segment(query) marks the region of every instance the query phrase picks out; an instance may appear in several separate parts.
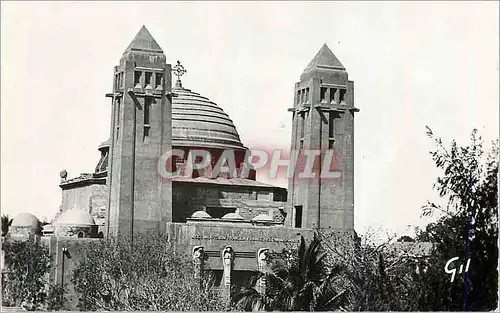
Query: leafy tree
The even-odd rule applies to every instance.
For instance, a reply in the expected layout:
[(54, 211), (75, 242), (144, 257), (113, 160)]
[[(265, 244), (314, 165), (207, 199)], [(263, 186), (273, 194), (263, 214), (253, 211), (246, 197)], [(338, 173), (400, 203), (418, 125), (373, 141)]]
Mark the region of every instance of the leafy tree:
[(403, 236), (400, 237), (400, 239), (399, 237), (397, 241), (400, 242), (415, 242), (415, 238), (414, 240), (412, 237), (405, 235)]
[(267, 275), (263, 273), (259, 273), (259, 274), (252, 276), (249, 280), (246, 285), (241, 287), (233, 293), (232, 299), (231, 299), (233, 307), (237, 310), (250, 311), (262, 311), (266, 309), (271, 309), (269, 304), (267, 303), (265, 295), (262, 295), (257, 291), (256, 286), (257, 281), (264, 276)]
[[(324, 261), (326, 254), (321, 247), (320, 240), (315, 236), (307, 248), (304, 239), (301, 235), (300, 245), (297, 250), (285, 250), (279, 253), (270, 253), (270, 270), (251, 279), (250, 285), (243, 288), (232, 297), (237, 308), (250, 311), (262, 309), (284, 311), (304, 311), (333, 310), (338, 308), (340, 294), (331, 286), (342, 270), (340, 266), (328, 267)], [(259, 294), (254, 287), (256, 282), (262, 275), (266, 276), (267, 285), (265, 298)]]
[(12, 218), (11, 220), (8, 215), (2, 215), (1, 219), (2, 229), (2, 236), (5, 236), (8, 232), (10, 226), (12, 222)]
[[(449, 148), (445, 146), (440, 138), (434, 135), (431, 129), (427, 127), (427, 134), (436, 144), (436, 150), (431, 152), (432, 158), (436, 166), (444, 172), (437, 180), (434, 186), (440, 196), (448, 200), (446, 205), (442, 206), (429, 202), (423, 208), (423, 215), (440, 214), (440, 218), (435, 222), (428, 225), (425, 229), (418, 232), (416, 240), (433, 242), (435, 249), (429, 261), (429, 271), (421, 277), (420, 300), (420, 310), (491, 310), (496, 307), (498, 298), (498, 245), (498, 139), (489, 151), (485, 151), (482, 139), (477, 134), (477, 130), (472, 131), (469, 145), (461, 147), (453, 140)], [(445, 273), (444, 268), (447, 261), (454, 257), (459, 257), (459, 261), (455, 262), (456, 269), (470, 258), (470, 268), (467, 274), (458, 274), (452, 283), (449, 274)]]
[(120, 310), (203, 311), (209, 310), (216, 311), (225, 309), (225, 302), (219, 293), (212, 287), (210, 277), (203, 277), (201, 281), (195, 278), (192, 262), (186, 261), (191, 259), (176, 256), (169, 245), (165, 235), (136, 235), (132, 244), (124, 237), (99, 240), (83, 249), (86, 256), (74, 269), (72, 281), (76, 292), (80, 295), (79, 306), (81, 310)]
[[(417, 300), (413, 295), (417, 287), (415, 282), (418, 266), (422, 266), (421, 261), (410, 254), (399, 249), (394, 249), (392, 239), (378, 244), (373, 238), (374, 234), (370, 233), (357, 239), (355, 243), (355, 249), (347, 249), (343, 247), (339, 249), (338, 245), (331, 242), (326, 238), (322, 238), (322, 242), (328, 252), (329, 262), (335, 264), (340, 264), (345, 268), (340, 278), (336, 281), (337, 289), (343, 289), (343, 300), (341, 309), (351, 311), (408, 311), (417, 310)], [(338, 253), (344, 249), (350, 253)]]
[(46, 276), (50, 269), (50, 257), (48, 249), (33, 238), (29, 240), (20, 241), (12, 240), (6, 240), (3, 246), (5, 257), (5, 263), (8, 270), (5, 281), (5, 287), (3, 297), (4, 305), (11, 306), (22, 306), (29, 310), (39, 310), (45, 308), (47, 299), (46, 282)]

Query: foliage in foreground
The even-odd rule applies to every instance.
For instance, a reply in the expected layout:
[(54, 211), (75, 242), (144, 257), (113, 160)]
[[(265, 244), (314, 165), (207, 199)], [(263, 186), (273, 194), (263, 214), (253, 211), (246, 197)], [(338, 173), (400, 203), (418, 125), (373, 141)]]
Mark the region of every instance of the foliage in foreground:
[(81, 310), (127, 310), (182, 311), (220, 311), (226, 308), (225, 303), (217, 290), (213, 288), (210, 277), (205, 277), (200, 281), (195, 279), (193, 266), (190, 258), (176, 256), (169, 245), (166, 236), (160, 235), (143, 235), (134, 237), (133, 245), (125, 238), (100, 240), (94, 244), (85, 247), (86, 258), (74, 270), (72, 281), (79, 296), (79, 306)]
[(32, 237), (28, 240), (21, 241), (13, 240), (6, 240), (3, 245), (3, 249), (5, 254), (5, 263), (8, 269), (3, 288), (2, 304), (6, 306), (11, 306), (22, 307), (28, 310), (56, 310), (62, 308), (63, 302), (63, 291), (61, 287), (55, 286), (48, 284), (48, 275), (51, 268), (50, 264), (51, 260), (48, 249)]
[[(324, 262), (327, 255), (323, 250), (319, 239), (315, 236), (307, 247), (302, 235), (298, 249), (285, 249), (279, 253), (270, 253), (269, 267), (267, 271), (253, 278), (249, 285), (243, 288), (233, 296), (232, 300), (238, 309), (249, 311), (263, 310), (292, 311), (313, 311), (336, 310), (340, 307), (341, 294), (335, 287), (334, 283), (343, 269), (339, 266), (330, 267)], [(267, 286), (265, 296), (260, 295), (255, 288), (255, 284), (261, 276), (265, 276)]]
[[(442, 216), (434, 223), (429, 224), (424, 230), (418, 232), (416, 240), (433, 242), (435, 249), (429, 260), (430, 268), (427, 274), (421, 277), (421, 287), (419, 309), (424, 310), (472, 310), (487, 311), (496, 308), (498, 303), (498, 161), (498, 140), (494, 143), (489, 151), (485, 151), (483, 142), (475, 129), (470, 136), (470, 143), (466, 146), (458, 146), (454, 140), (449, 148), (428, 128), (428, 136), (435, 141), (437, 149), (430, 154), (437, 167), (443, 171), (434, 186), (441, 196), (448, 200), (445, 207), (430, 202), (422, 208), (424, 216), (438, 213)], [(457, 274), (452, 283), (449, 275), (444, 272), (445, 262), (454, 257), (460, 258), (452, 264), (451, 268), (457, 268), (471, 259), (468, 274)]]
[[(427, 269), (425, 260), (403, 250), (394, 248), (392, 239), (378, 244), (373, 238), (374, 234), (368, 234), (358, 239), (355, 250), (348, 254), (339, 253), (339, 248), (331, 244), (325, 239), (322, 242), (329, 254), (329, 263), (334, 264), (342, 264), (345, 268), (340, 278), (338, 287), (344, 290), (345, 297), (342, 308), (348, 311), (418, 311), (418, 300), (415, 296), (419, 287), (416, 283), (419, 275), (423, 275)], [(417, 243), (408, 243), (412, 245)]]
[(12, 219), (7, 215), (2, 215), (1, 218), (1, 235), (2, 237), (6, 235), (8, 232), (10, 226), (12, 222)]
[[(353, 311), (459, 311), (463, 310), (488, 311), (497, 308), (498, 294), (498, 141), (494, 143), (490, 151), (485, 151), (483, 143), (474, 130), (469, 145), (461, 147), (453, 141), (450, 148), (446, 148), (440, 139), (428, 128), (428, 136), (435, 141), (437, 149), (431, 152), (432, 158), (438, 168), (443, 170), (443, 175), (438, 177), (435, 187), (441, 196), (449, 201), (445, 207), (429, 202), (423, 209), (423, 215), (443, 214), (437, 221), (418, 231), (416, 239), (401, 236), (398, 242), (416, 246), (423, 241), (434, 245), (430, 255), (419, 254), (423, 250), (411, 252), (400, 250), (391, 250), (391, 241), (377, 245), (371, 236), (364, 236), (350, 253), (339, 253), (340, 248), (320, 232), (321, 245), (328, 253), (323, 259), (321, 272), (327, 272), (340, 264), (342, 270), (335, 275), (336, 279), (328, 281), (329, 288), (337, 291), (331, 298), (337, 300), (334, 309)], [(300, 263), (293, 263), (293, 253), (276, 254), (272, 272), (268, 274), (271, 290), (262, 298), (252, 286), (242, 289), (234, 300), (240, 308), (247, 311), (265, 308), (269, 310), (322, 310), (313, 299), (321, 299), (318, 285)], [(470, 258), (471, 264), (468, 273), (457, 274), (453, 283), (450, 275), (444, 271), (446, 262), (453, 257), (460, 257), (451, 268), (457, 269)]]

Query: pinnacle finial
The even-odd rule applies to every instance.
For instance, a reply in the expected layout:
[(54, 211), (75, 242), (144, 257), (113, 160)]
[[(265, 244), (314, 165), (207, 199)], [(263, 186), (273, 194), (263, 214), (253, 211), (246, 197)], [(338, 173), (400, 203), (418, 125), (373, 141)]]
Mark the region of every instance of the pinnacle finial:
[(131, 51), (153, 52), (158, 53), (163, 53), (161, 48), (148, 30), (144, 24), (135, 37), (129, 45), (125, 51), (125, 53)]
[(327, 45), (328, 44), (324, 43), (321, 48), (315, 56), (308, 65), (304, 71), (306, 71), (315, 68), (324, 68), (344, 70), (346, 69), (343, 65), (333, 53)]
[(177, 77), (176, 87), (182, 87), (182, 83), (180, 77), (184, 75), (187, 71), (184, 67), (179, 60), (178, 60), (176, 65), (172, 68), (172, 71)]

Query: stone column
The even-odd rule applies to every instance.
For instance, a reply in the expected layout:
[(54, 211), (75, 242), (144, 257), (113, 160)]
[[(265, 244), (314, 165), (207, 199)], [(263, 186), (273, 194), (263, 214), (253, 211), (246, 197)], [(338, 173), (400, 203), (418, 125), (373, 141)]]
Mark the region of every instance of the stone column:
[(268, 248), (263, 248), (258, 251), (257, 255), (258, 267), (259, 271), (263, 274), (259, 279), (256, 284), (256, 290), (263, 296), (265, 296), (266, 288), (266, 278), (265, 274), (267, 270), (267, 254), (269, 250)]
[(234, 263), (234, 252), (232, 248), (233, 247), (228, 246), (222, 251), (223, 271), (223, 284), (222, 282), (224, 292), (225, 292), (228, 299), (230, 298), (231, 278), (232, 271)]
[(203, 268), (205, 256), (204, 247), (200, 246), (194, 246), (192, 252), (193, 250), (192, 254), (194, 269), (194, 274), (197, 279), (201, 278), (202, 272), (203, 272)]

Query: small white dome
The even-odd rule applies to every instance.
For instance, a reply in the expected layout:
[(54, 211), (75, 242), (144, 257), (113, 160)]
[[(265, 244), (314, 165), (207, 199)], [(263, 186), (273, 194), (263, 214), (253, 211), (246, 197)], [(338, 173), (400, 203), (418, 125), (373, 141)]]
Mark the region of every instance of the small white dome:
[(56, 224), (63, 225), (95, 225), (95, 222), (91, 215), (87, 212), (86, 211), (74, 208), (75, 209), (69, 209), (63, 212), (60, 216), (56, 222)]
[(220, 219), (229, 220), (244, 220), (244, 218), (237, 213), (229, 213), (225, 215)]
[(252, 221), (256, 221), (271, 222), (273, 221), (273, 218), (267, 214), (259, 214), (259, 215), (253, 218), (252, 217)]
[(206, 219), (210, 219), (212, 218), (207, 212), (203, 211), (199, 210), (201, 211), (197, 211), (192, 214), (191, 218)]
[(27, 213), (22, 213), (18, 215), (12, 220), (11, 227), (33, 227), (35, 228), (39, 226), (39, 220), (33, 214)]

